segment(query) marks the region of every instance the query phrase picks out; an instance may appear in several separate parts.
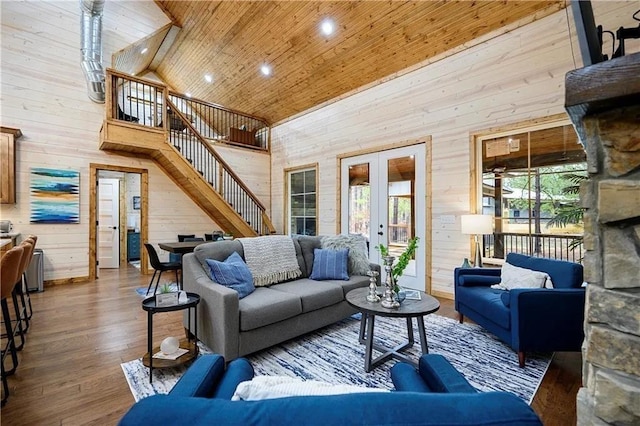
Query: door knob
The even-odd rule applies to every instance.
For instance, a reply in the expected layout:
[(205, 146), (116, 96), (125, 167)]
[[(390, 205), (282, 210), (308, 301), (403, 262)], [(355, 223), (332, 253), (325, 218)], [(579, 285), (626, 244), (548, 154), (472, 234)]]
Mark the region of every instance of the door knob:
[(382, 233), (384, 232), (380, 231), (379, 230), (378, 235), (382, 236), (384, 234)]
[(118, 228), (115, 226), (113, 226), (112, 229), (115, 230)]

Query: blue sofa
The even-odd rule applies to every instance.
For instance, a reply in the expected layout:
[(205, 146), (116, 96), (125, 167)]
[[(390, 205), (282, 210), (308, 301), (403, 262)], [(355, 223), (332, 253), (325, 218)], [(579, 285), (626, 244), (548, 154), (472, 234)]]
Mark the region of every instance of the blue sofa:
[(525, 352), (579, 351), (584, 337), (583, 326), (584, 318), (585, 288), (581, 288), (583, 281), (583, 266), (572, 262), (527, 256), (510, 252), (505, 260), (509, 263), (518, 267), (545, 272), (549, 275), (554, 285), (553, 289), (541, 288), (527, 288), (507, 290), (492, 289), (490, 285), (500, 283), (500, 269), (492, 268), (456, 268), (454, 272), (455, 306), (461, 324), (466, 316), (495, 335), (517, 352), (520, 368), (525, 366)]
[[(224, 371), (224, 359), (218, 355), (203, 355), (195, 361), (168, 395), (156, 395), (140, 400), (124, 415), (119, 424), (123, 426), (148, 424), (153, 425), (275, 425), (452, 425), (460, 426), (485, 424), (516, 425), (541, 425), (537, 416), (527, 404), (512, 394), (501, 392), (477, 393), (448, 362), (438, 355), (424, 355), (420, 362), (421, 367), (420, 374), (432, 387), (418, 387), (412, 392), (364, 393), (324, 396), (302, 396), (253, 401), (230, 401), (233, 390), (240, 381), (248, 380), (253, 371), (245, 359), (235, 359)], [(395, 379), (404, 386), (415, 382), (416, 370), (407, 364), (407, 368), (396, 368)]]

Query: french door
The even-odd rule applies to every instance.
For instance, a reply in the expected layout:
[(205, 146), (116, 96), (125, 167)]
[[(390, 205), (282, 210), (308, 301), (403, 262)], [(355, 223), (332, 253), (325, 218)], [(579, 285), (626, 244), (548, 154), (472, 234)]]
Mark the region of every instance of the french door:
[(400, 286), (425, 291), (425, 231), (426, 149), (425, 144), (411, 146), (341, 159), (341, 233), (363, 234), (369, 242), (369, 258), (371, 262), (382, 264), (380, 253), (374, 248), (381, 243), (389, 248), (390, 254), (398, 258), (406, 247), (409, 240), (415, 236), (420, 238), (415, 258), (410, 261), (399, 282)]

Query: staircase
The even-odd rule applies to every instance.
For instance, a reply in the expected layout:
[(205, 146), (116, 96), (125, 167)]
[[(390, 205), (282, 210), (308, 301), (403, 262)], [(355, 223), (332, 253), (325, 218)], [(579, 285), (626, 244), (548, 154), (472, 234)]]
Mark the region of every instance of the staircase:
[[(168, 176), (213, 220), (226, 232), (238, 237), (245, 237), (275, 233), (275, 229), (266, 212), (264, 206), (218, 154), (199, 130), (204, 130), (220, 138), (225, 137), (218, 129), (228, 127), (232, 122), (239, 128), (257, 128), (261, 121), (254, 117), (247, 116), (215, 106), (218, 115), (208, 113), (209, 105), (204, 103), (195, 104), (191, 100), (169, 92), (165, 85), (140, 79), (112, 70), (107, 70), (107, 116), (101, 131), (100, 149), (124, 155), (144, 156), (153, 159)], [(260, 149), (259, 142), (268, 136), (268, 126), (261, 124), (261, 128), (250, 132), (258, 142), (251, 147)]]

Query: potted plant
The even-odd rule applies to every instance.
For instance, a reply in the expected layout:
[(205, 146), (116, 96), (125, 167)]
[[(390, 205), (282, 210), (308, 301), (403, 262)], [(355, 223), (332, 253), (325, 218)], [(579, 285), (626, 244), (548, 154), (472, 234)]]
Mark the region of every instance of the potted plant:
[[(393, 290), (396, 294), (401, 290), (397, 283), (399, 279), (403, 274), (404, 271), (413, 257), (418, 246), (419, 237), (416, 236), (410, 239), (407, 246), (402, 254), (398, 258), (394, 265), (392, 267), (391, 271), (393, 286)], [(379, 251), (382, 257), (389, 257), (389, 250), (385, 245), (379, 244), (374, 248)]]

